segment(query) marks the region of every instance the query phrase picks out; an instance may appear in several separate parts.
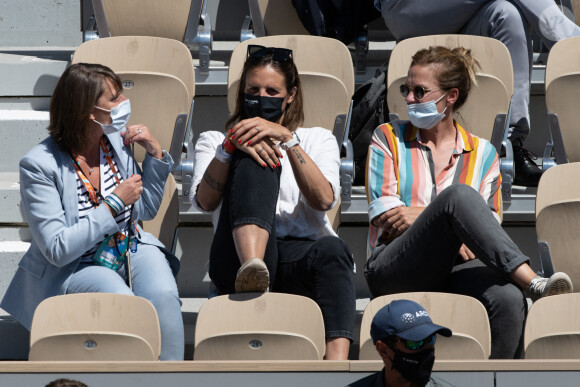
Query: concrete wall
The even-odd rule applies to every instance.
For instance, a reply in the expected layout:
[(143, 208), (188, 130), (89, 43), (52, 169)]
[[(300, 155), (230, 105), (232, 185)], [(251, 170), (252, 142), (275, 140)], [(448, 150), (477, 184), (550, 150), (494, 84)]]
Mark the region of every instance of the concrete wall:
[(82, 42), (81, 25), (81, 9), (79, 0), (0, 0), (0, 47), (48, 47), (65, 46), (76, 47)]

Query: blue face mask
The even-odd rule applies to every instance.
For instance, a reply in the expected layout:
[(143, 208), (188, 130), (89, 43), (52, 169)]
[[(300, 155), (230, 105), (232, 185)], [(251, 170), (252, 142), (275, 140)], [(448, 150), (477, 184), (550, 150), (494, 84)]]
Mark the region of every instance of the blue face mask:
[(104, 111), (109, 112), (112, 120), (111, 124), (103, 124), (95, 120), (92, 120), (100, 125), (104, 133), (104, 134), (108, 135), (125, 129), (131, 114), (131, 108), (129, 99), (126, 99), (118, 105), (109, 110), (94, 106), (98, 109)]
[(438, 112), (436, 104), (445, 96), (446, 92), (439, 99), (422, 103), (408, 104), (407, 108), (410, 122), (416, 127), (422, 129), (433, 129), (445, 116), (446, 107), (441, 114)]

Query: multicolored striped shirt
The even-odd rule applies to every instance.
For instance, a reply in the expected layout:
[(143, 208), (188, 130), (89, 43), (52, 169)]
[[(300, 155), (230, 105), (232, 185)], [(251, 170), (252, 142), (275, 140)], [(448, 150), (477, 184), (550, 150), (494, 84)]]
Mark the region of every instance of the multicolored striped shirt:
[[(419, 130), (407, 121), (395, 121), (380, 126), (374, 131), (369, 149), (366, 170), (366, 188), (369, 205), (368, 213), (370, 220), (393, 208), (401, 206), (426, 207), (444, 189), (453, 184), (466, 184), (477, 190), (488, 204), (499, 222), (502, 209), (501, 188), (501, 177), (497, 152), (490, 142), (470, 134), (456, 122), (457, 134), (455, 147), (449, 165), (442, 170), (438, 176), (434, 176), (434, 164), (430, 148), (421, 142)], [(371, 250), (378, 245), (382, 230), (370, 223), (369, 246)]]

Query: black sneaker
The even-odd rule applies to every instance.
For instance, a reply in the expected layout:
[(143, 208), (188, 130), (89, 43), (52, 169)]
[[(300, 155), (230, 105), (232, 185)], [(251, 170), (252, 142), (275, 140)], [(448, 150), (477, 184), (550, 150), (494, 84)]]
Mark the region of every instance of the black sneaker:
[(535, 154), (521, 147), (518, 146), (513, 148), (515, 172), (514, 184), (529, 187), (537, 187), (543, 170), (533, 161), (538, 158)]

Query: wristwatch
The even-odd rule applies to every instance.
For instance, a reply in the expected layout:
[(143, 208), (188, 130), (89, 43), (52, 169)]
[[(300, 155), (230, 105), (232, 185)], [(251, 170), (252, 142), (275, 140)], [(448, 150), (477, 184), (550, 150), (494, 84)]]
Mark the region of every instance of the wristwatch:
[(280, 145), (282, 149), (287, 151), (289, 149), (292, 147), (300, 144), (300, 139), (297, 134), (296, 132), (292, 132), (292, 139)]

